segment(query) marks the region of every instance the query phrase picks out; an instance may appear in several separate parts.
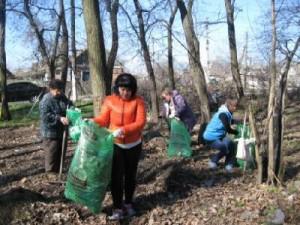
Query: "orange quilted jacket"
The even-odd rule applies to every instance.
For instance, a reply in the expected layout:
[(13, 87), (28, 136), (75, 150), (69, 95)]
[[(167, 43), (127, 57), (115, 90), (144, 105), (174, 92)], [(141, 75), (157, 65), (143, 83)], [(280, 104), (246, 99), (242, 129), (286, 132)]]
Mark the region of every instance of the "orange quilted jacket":
[(132, 143), (139, 140), (141, 137), (142, 131), (146, 122), (146, 115), (144, 101), (141, 97), (137, 96), (129, 100), (124, 100), (119, 96), (115, 95), (111, 95), (106, 97), (102, 106), (100, 115), (93, 120), (102, 127), (106, 127), (112, 131), (113, 131), (119, 128), (122, 128), (124, 132), (124, 138), (117, 138), (115, 142), (118, 143), (125, 144)]

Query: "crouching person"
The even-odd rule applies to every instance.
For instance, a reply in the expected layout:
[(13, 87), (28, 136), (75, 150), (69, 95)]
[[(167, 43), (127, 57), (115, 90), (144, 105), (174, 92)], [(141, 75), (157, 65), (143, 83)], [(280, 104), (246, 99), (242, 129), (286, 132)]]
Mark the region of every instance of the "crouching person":
[(219, 151), (217, 154), (213, 155), (209, 162), (209, 168), (213, 169), (217, 167), (220, 160), (225, 156), (225, 168), (228, 172), (232, 172), (233, 166), (235, 162), (234, 145), (233, 141), (228, 137), (226, 133), (237, 134), (237, 130), (230, 128), (233, 121), (233, 112), (235, 112), (237, 107), (237, 99), (227, 99), (224, 105), (221, 106), (218, 110), (213, 116), (211, 120), (208, 124), (203, 134), (203, 139), (210, 147)]

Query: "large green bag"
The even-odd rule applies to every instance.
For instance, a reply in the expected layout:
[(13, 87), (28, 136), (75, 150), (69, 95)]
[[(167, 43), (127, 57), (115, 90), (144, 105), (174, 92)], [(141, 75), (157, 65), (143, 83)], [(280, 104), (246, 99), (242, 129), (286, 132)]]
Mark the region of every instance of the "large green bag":
[(96, 124), (92, 121), (80, 121), (81, 132), (78, 144), (74, 154), (68, 174), (64, 195), (69, 199), (87, 206), (93, 213), (99, 213), (101, 209), (101, 205), (105, 195), (107, 187), (110, 181), (114, 139), (111, 133), (106, 128), (101, 128)]
[(171, 121), (170, 140), (169, 138), (167, 153), (169, 157), (179, 156), (186, 157), (191, 157), (192, 153), (191, 142), (191, 137), (186, 127), (185, 126), (181, 121), (174, 118), (175, 119), (171, 119)]
[[(251, 170), (255, 168), (256, 167), (255, 156), (255, 144), (251, 143), (250, 145), (249, 143), (247, 147), (251, 157), (251, 160), (246, 163), (245, 160), (237, 159), (237, 163), (240, 169), (249, 169)], [(237, 129), (238, 133), (235, 137), (235, 138), (239, 138), (242, 137), (242, 133), (243, 131), (244, 132), (243, 135), (244, 138), (250, 138), (251, 132), (249, 125), (245, 125), (244, 130), (244, 131), (243, 130), (243, 124), (241, 123), (242, 124), (237, 124)]]

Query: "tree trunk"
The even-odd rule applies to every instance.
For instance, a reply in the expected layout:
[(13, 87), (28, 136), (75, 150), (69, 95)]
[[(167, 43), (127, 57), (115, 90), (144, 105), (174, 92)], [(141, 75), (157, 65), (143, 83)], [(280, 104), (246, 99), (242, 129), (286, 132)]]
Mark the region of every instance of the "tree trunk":
[(61, 54), (60, 52), (61, 66), (61, 73), (62, 75), (61, 80), (63, 81), (64, 85), (64, 89), (63, 91), (65, 92), (66, 85), (67, 81), (68, 67), (68, 61), (69, 63), (68, 56), (68, 31), (66, 22), (64, 4), (64, 0), (60, 0), (60, 5), (62, 12), (61, 17), (62, 31), (61, 50), (60, 48)]
[(274, 184), (276, 180), (275, 165), (275, 154), (274, 133), (274, 120), (275, 98), (275, 93), (276, 71), (276, 25), (275, 4), (275, 0), (271, 0), (272, 10), (272, 47), (271, 52), (271, 73), (270, 84), (269, 93), (268, 112), (268, 116), (267, 120), (268, 126), (268, 161), (269, 159), (268, 166), (268, 182), (272, 184)]
[(257, 183), (260, 184), (264, 182), (264, 166), (263, 162), (264, 156), (265, 154), (263, 150), (262, 145), (259, 134), (258, 133), (254, 117), (251, 103), (249, 106), (249, 120), (251, 128), (251, 130), (256, 141), (255, 144), (255, 154), (257, 165), (257, 170), (258, 168), (257, 175)]
[(277, 143), (275, 150), (276, 155), (275, 156), (275, 173), (281, 181), (283, 179), (282, 175), (284, 174), (283, 161), (283, 155), (282, 146), (283, 142), (284, 124), (284, 120), (285, 100), (286, 96), (287, 84), (288, 74), (292, 60), (299, 46), (300, 42), (300, 38), (299, 36), (291, 53), (287, 53), (287, 60), (285, 64), (285, 68), (281, 76), (279, 90), (279, 96), (277, 106), (277, 121), (276, 123), (278, 127), (277, 128), (278, 132)]
[(102, 26), (100, 20), (100, 16), (99, 5), (97, 0), (82, 0), (83, 9), (84, 15), (84, 19), (87, 37), (88, 52), (88, 56), (90, 72), (93, 97), (94, 116), (96, 116), (100, 113), (101, 104), (105, 96), (106, 92), (105, 78), (106, 72), (106, 65), (105, 48), (103, 36)]
[(225, 0), (226, 13), (227, 17), (228, 33), (229, 45), (231, 60), (231, 69), (233, 77), (237, 90), (238, 99), (244, 96), (244, 93), (242, 84), (240, 76), (239, 66), (237, 58), (237, 54), (236, 41), (235, 35), (234, 16), (234, 6), (232, 5), (231, 0)]
[(158, 101), (156, 83), (150, 55), (148, 47), (146, 40), (146, 36), (144, 27), (144, 23), (141, 6), (138, 0), (134, 0), (135, 7), (138, 20), (139, 28), (139, 39), (143, 53), (144, 58), (147, 70), (148, 73), (150, 78), (151, 84), (150, 90), (151, 90), (150, 94), (151, 98), (152, 114), (152, 119), (154, 123), (158, 122)]
[(112, 80), (113, 70), (118, 50), (118, 38), (119, 40), (118, 33), (118, 26), (117, 17), (119, 6), (119, 0), (113, 0), (113, 2), (110, 1), (112, 0), (108, 0), (106, 1), (107, 5), (107, 10), (108, 10), (110, 14), (110, 18), (112, 37), (112, 43), (107, 63), (107, 74), (105, 78), (106, 80), (106, 93), (109, 94), (111, 93), (112, 85)]
[(174, 71), (173, 60), (173, 56), (172, 33), (172, 28), (176, 14), (178, 9), (177, 4), (173, 10), (170, 2), (170, 6), (172, 11), (167, 28), (168, 28), (168, 72), (170, 84), (171, 88), (174, 89), (176, 88), (175, 85)]
[(72, 96), (72, 100), (75, 101), (77, 100), (76, 81), (77, 75), (76, 54), (76, 50), (75, 27), (75, 4), (74, 0), (70, 0), (70, 7), (71, 15), (70, 13), (71, 29), (71, 70), (71, 84)]
[(0, 0), (0, 87), (1, 103), (0, 120), (10, 120), (11, 116), (9, 110), (7, 99), (6, 84), (6, 62), (5, 41), (5, 37), (6, 31), (5, 33), (6, 17), (6, 0)]
[(210, 118), (210, 114), (207, 90), (204, 72), (203, 68), (200, 61), (200, 57), (199, 42), (196, 36), (193, 25), (192, 15), (190, 9), (188, 12), (183, 0), (176, 0), (181, 15), (181, 19), (184, 31), (188, 49), (188, 55), (191, 73), (193, 78), (193, 82), (195, 86), (197, 93), (199, 97), (200, 102), (201, 122), (208, 122)]

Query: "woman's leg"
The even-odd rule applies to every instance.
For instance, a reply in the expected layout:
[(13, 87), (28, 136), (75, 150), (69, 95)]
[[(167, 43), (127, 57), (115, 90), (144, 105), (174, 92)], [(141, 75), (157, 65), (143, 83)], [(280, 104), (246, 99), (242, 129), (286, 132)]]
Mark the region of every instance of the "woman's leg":
[(118, 209), (122, 209), (123, 195), (123, 186), (124, 166), (124, 149), (122, 149), (116, 145), (114, 145), (114, 149), (112, 165), (111, 184), (111, 191), (113, 202), (113, 204), (114, 208)]
[(130, 149), (124, 149), (125, 155), (125, 203), (127, 204), (131, 204), (132, 202), (133, 197), (136, 185), (136, 178), (137, 168), (142, 148), (142, 144), (140, 142), (140, 144)]

